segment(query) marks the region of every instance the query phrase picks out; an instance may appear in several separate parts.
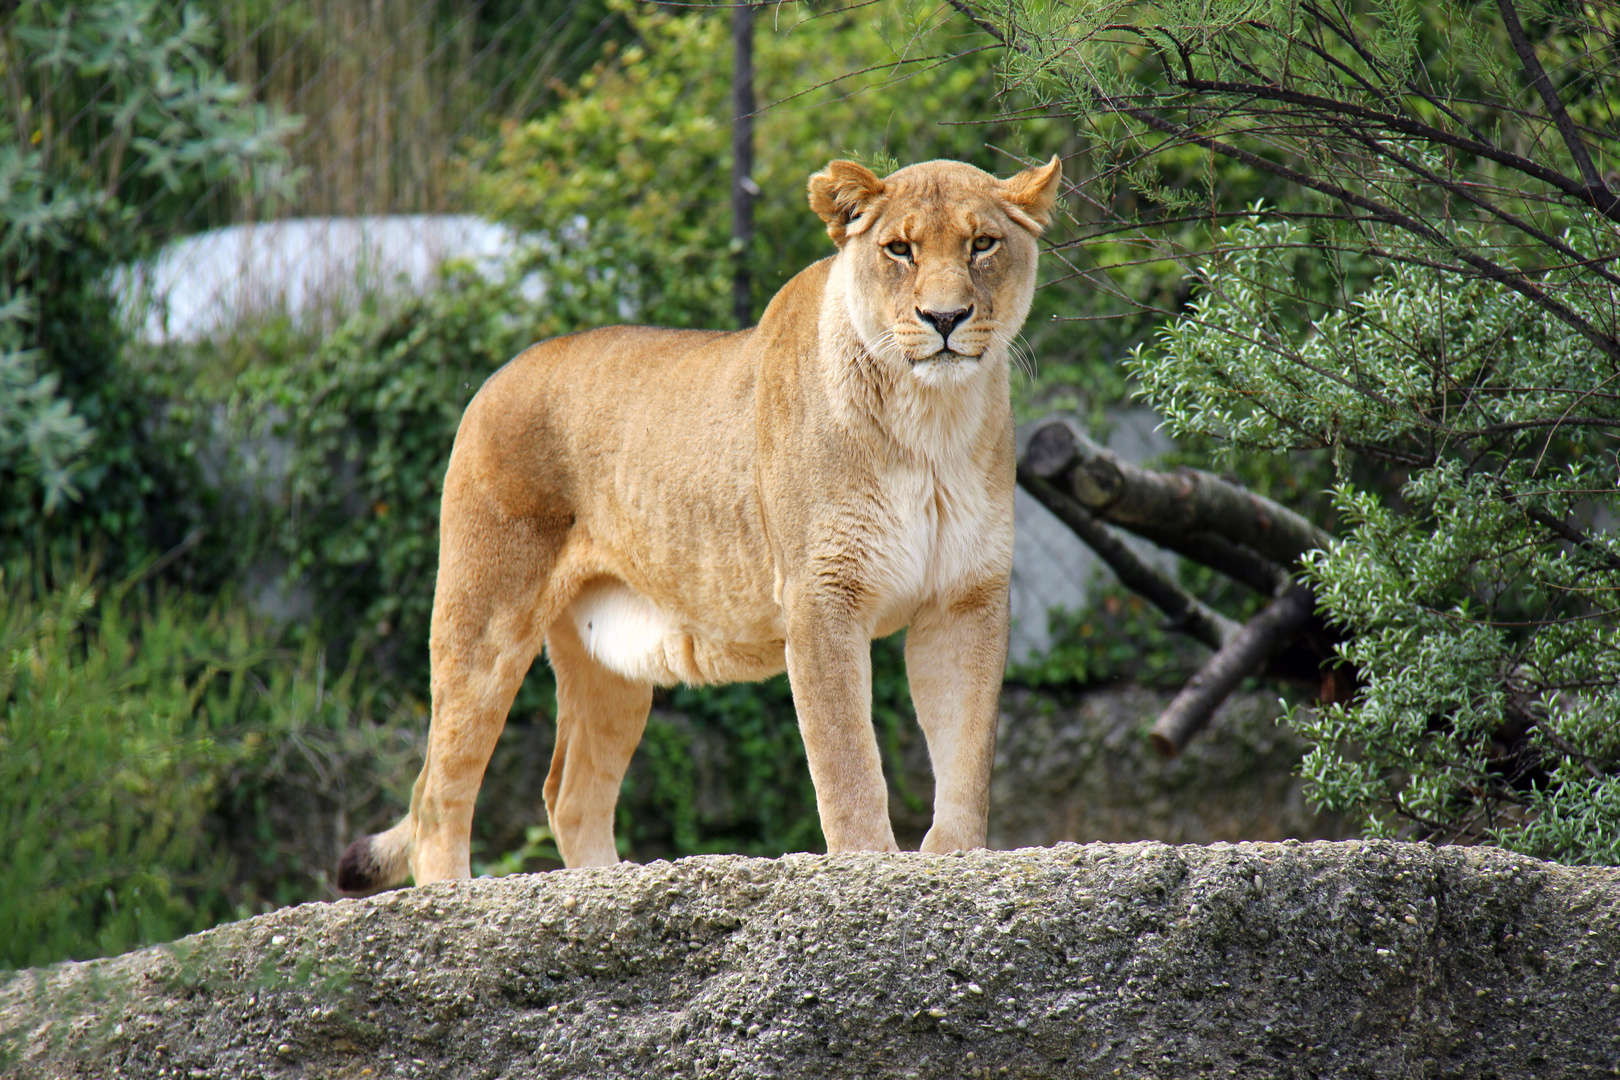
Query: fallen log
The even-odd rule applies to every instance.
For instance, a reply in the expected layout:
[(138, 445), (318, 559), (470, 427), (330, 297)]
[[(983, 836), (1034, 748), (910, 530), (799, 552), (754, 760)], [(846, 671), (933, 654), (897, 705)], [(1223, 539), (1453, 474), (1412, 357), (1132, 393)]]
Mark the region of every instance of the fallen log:
[(1083, 507), (1040, 478), (1028, 474), (1020, 465), (1019, 482), (1023, 487), (1074, 532), (1113, 570), (1123, 585), (1150, 601), (1166, 615), (1169, 626), (1186, 633), (1213, 649), (1220, 649), (1239, 631), (1238, 624), (1209, 608), (1175, 582), (1137, 557), (1124, 543)]
[(1298, 636), (1312, 618), (1315, 597), (1305, 585), (1295, 584), (1248, 623), (1212, 656), (1188, 682), (1157, 719), (1149, 735), (1153, 746), (1165, 758), (1177, 756), (1189, 740), (1206, 725), (1216, 709), (1239, 685), (1243, 679), (1256, 672)]
[[(1309, 550), (1330, 548), (1333, 538), (1302, 516), (1239, 485), (1206, 472), (1184, 468), (1167, 473), (1132, 466), (1090, 440), (1069, 421), (1058, 418), (1040, 427), (1031, 437), (1022, 462), (1028, 473), (1051, 483), (1101, 519), (1153, 538), (1182, 537), (1190, 548), (1196, 535), (1207, 532), (1250, 551), (1273, 564), (1287, 568)], [(1188, 555), (1209, 565), (1200, 555)]]
[[(1162, 472), (1131, 465), (1089, 439), (1069, 421), (1057, 418), (1035, 430), (1017, 467), (1020, 485), (1083, 539), (1115, 572), (1121, 582), (1166, 613), (1170, 627), (1186, 632), (1216, 651), (1156, 722), (1150, 740), (1163, 756), (1175, 757), (1244, 678), (1265, 671), (1286, 652), (1284, 667), (1296, 676), (1303, 650), (1307, 665), (1332, 660), (1338, 636), (1314, 618), (1315, 599), (1311, 590), (1288, 573), (1307, 551), (1329, 548), (1334, 538), (1302, 516), (1231, 481), (1193, 469)], [(1241, 627), (1192, 596), (1177, 583), (1139, 559), (1107, 527), (1116, 525), (1274, 599), (1272, 603)], [(1343, 697), (1348, 676), (1341, 671), (1318, 683), (1320, 693)]]

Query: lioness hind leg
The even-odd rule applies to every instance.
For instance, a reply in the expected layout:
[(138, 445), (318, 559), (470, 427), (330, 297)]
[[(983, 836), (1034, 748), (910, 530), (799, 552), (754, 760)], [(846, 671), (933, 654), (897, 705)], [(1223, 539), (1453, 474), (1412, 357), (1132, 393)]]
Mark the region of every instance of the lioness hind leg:
[(546, 633), (546, 650), (556, 676), (558, 709), (556, 744), (544, 792), (549, 822), (567, 867), (612, 865), (620, 861), (614, 839), (614, 812), (622, 778), (644, 730), (652, 699), (652, 684), (627, 679), (603, 666), (586, 650), (571, 619), (558, 619)]
[(539, 650), (543, 623), (539, 609), (545, 582), (563, 537), (551, 535), (531, 522), (503, 515), (456, 471), (454, 460), (446, 482), (440, 558), (430, 638), (432, 716), (426, 760), (414, 787), (409, 814), (391, 830), (356, 841), (345, 854), (339, 869), (339, 888), (359, 895), (398, 884), (409, 874), (419, 884), (470, 876), (470, 836), (473, 811), (483, 774), (517, 690)]

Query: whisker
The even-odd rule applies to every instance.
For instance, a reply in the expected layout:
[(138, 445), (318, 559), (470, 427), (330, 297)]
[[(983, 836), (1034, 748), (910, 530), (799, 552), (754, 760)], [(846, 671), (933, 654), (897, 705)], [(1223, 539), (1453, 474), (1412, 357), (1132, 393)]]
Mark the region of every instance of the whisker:
[(1037, 379), (1037, 358), (1032, 348), (1022, 334), (1018, 332), (1009, 341), (1009, 355), (1018, 369), (1023, 373), (1032, 389)]
[(905, 360), (904, 353), (897, 340), (892, 328), (887, 328), (879, 334), (876, 344), (884, 351), (887, 358), (899, 361)]

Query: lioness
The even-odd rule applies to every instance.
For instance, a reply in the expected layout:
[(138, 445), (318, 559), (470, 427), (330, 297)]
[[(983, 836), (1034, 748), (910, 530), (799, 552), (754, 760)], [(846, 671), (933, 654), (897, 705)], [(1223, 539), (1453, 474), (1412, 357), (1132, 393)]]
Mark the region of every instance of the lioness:
[(982, 846), (1008, 628), (1015, 452), (1009, 400), (1009, 348), (1032, 303), (1039, 234), (1048, 223), (1062, 175), (1057, 158), (1004, 180), (957, 161), (917, 163), (881, 179), (857, 163), (835, 160), (809, 180), (809, 200), (839, 250), (787, 282), (754, 328), (728, 333), (614, 326), (533, 345), (488, 379), (466, 410), (449, 463), (442, 504), (440, 560), (431, 628), (432, 719), (426, 760), (402, 822), (350, 845), (339, 867), (338, 887), (352, 893), (470, 876), (470, 823), (483, 773), (521, 679), (544, 644), (557, 681), (557, 741), (543, 800), (567, 866), (615, 864), (614, 808), (622, 777), (645, 726), (654, 686), (759, 680), (787, 668), (829, 851), (896, 850), (871, 715), (870, 640), (909, 626), (905, 654), (912, 695), (936, 775), (935, 818), (921, 848), (934, 852)]

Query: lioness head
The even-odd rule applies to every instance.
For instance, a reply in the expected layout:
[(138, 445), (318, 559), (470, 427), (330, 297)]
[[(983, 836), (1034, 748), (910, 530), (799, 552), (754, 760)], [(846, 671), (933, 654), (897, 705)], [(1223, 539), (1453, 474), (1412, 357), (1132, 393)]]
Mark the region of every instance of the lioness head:
[(907, 166), (882, 179), (856, 162), (836, 160), (809, 179), (809, 200), (840, 250), (833, 274), (841, 276), (847, 309), (861, 343), (875, 356), (906, 365), (927, 382), (977, 367), (983, 359), (1002, 359), (1028, 313), (1035, 283), (1037, 237), (1049, 223), (1062, 177), (1058, 158), (1002, 180), (965, 163), (941, 160)]

